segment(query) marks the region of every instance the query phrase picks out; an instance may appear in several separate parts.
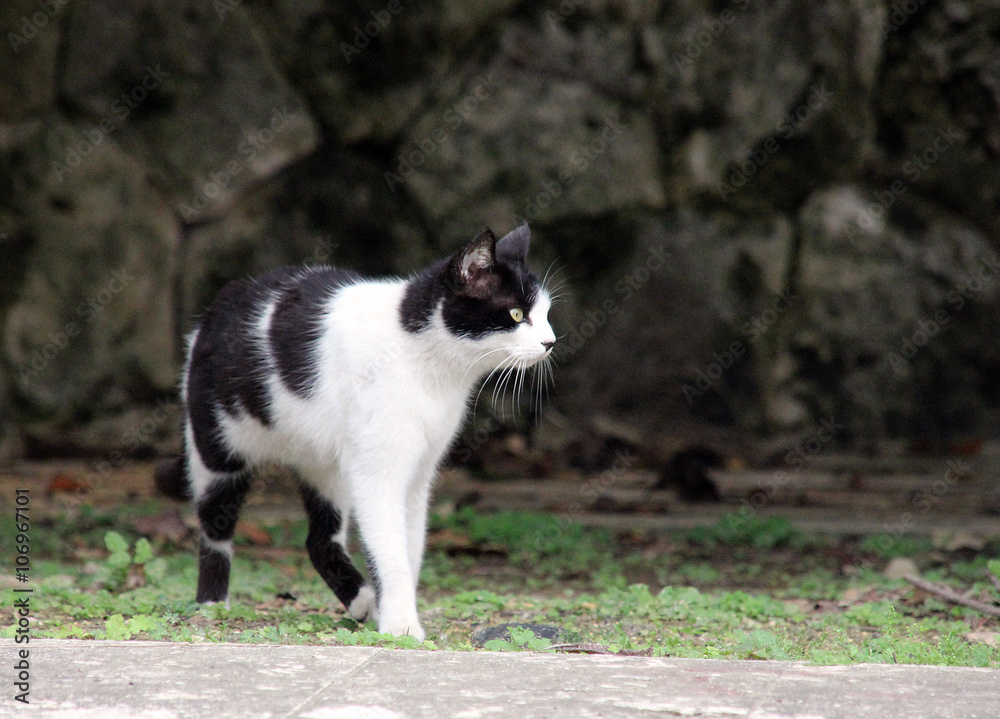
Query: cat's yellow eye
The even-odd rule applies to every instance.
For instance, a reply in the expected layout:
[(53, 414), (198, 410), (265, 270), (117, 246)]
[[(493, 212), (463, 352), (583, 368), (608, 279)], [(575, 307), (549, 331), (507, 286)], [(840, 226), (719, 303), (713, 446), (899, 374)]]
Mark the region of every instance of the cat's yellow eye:
[(510, 314), (514, 321), (518, 323), (522, 322), (524, 318), (524, 311), (520, 308), (513, 308), (510, 310)]

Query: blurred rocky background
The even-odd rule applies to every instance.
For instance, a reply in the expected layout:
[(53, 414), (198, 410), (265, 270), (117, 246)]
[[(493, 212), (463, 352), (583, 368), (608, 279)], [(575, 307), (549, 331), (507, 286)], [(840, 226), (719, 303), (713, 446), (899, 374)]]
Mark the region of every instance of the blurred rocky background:
[[(537, 269), (564, 287), (554, 323), (562, 337), (550, 414), (539, 424), (521, 419), (528, 446), (564, 448), (582, 465), (607, 463), (616, 443), (644, 446), (651, 462), (667, 463), (674, 448), (698, 444), (710, 464), (714, 452), (762, 459), (758, 438), (809, 436), (864, 451), (890, 441), (937, 452), (995, 437), (1000, 421), (1000, 4), (994, 0), (678, 0), (551, 0), (372, 0), (4, 0), (0, 13), (0, 457), (144, 456), (180, 447), (176, 389), (184, 338), (197, 313), (227, 281), (285, 263), (337, 263), (371, 273), (409, 273), (489, 226), (500, 233), (529, 220)], [(509, 413), (483, 424), (512, 451)], [(464, 440), (470, 456), (488, 445), (486, 435)]]

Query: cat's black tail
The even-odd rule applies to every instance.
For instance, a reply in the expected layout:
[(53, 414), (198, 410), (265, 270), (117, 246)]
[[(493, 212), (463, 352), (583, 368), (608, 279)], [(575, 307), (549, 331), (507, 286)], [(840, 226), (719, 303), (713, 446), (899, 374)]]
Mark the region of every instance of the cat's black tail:
[(154, 481), (156, 488), (161, 494), (180, 500), (191, 500), (190, 488), (183, 456), (178, 456), (159, 462), (155, 468)]

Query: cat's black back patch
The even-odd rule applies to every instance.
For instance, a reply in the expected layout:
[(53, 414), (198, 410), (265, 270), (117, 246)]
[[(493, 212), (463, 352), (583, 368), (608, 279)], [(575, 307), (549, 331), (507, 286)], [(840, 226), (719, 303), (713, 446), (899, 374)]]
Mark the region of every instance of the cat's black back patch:
[(242, 280), (228, 284), (203, 315), (191, 352), (187, 373), (187, 408), (196, 447), (204, 465), (213, 472), (234, 473), (246, 468), (244, 461), (232, 455), (222, 439), (217, 414), (220, 407), (233, 417), (245, 412), (267, 425), (271, 424), (266, 378), (268, 371), (268, 360), (252, 340), (250, 322), (267, 300), (271, 288), (266, 283), (253, 280)]
[[(322, 330), (323, 308), (338, 288), (361, 280), (356, 274), (327, 267), (312, 269), (284, 266), (258, 278), (234, 281), (225, 287), (204, 314), (192, 350), (187, 379), (188, 410), (197, 448), (204, 463), (212, 471), (229, 473), (241, 471), (245, 465), (241, 459), (232, 456), (223, 441), (216, 414), (220, 408), (233, 417), (250, 415), (269, 428), (273, 422), (268, 379), (275, 372), (291, 391), (307, 397), (317, 381), (316, 346)], [(260, 336), (259, 324), (270, 303), (274, 304), (266, 338)]]
[(192, 350), (188, 379), (189, 410), (196, 434), (215, 433), (215, 408), (220, 407), (233, 417), (246, 413), (268, 426), (272, 423), (267, 378), (271, 371), (270, 363), (257, 338), (255, 326), (268, 302), (280, 286), (284, 275), (281, 271), (275, 271), (256, 279), (239, 280), (226, 285), (204, 315)]
[(328, 267), (302, 270), (282, 283), (270, 323), (269, 340), (279, 376), (285, 386), (300, 396), (308, 398), (317, 384), (319, 374), (317, 348), (322, 331), (324, 316), (324, 309), (339, 288), (362, 281), (357, 274)]

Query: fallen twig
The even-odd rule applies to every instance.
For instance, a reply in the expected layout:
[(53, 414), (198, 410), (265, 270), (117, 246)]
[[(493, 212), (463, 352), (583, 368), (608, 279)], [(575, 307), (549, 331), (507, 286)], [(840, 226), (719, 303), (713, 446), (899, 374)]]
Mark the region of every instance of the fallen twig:
[(988, 615), (1000, 617), (1000, 606), (991, 605), (962, 595), (948, 587), (941, 586), (908, 573), (903, 578), (913, 585), (950, 602), (968, 607)]
[(1000, 592), (1000, 579), (995, 575), (988, 568), (986, 573), (989, 580), (996, 589)]
[(594, 643), (567, 643), (563, 644), (555, 644), (548, 647), (549, 650), (571, 653), (596, 654), (603, 654), (610, 655), (615, 654), (610, 649), (602, 645)]
[(548, 650), (571, 653), (630, 656), (650, 656), (652, 652), (651, 648), (640, 650), (623, 649), (615, 652), (603, 645), (594, 643), (562, 643), (548, 646)]

